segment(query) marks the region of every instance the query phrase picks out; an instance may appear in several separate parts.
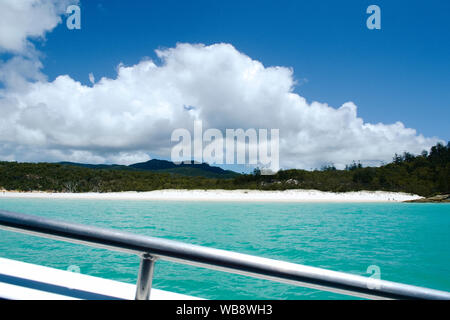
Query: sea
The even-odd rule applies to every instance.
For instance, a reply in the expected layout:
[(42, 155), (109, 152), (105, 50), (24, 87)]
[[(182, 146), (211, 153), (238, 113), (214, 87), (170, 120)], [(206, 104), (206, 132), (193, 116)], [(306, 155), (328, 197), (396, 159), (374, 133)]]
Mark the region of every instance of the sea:
[[(369, 277), (375, 275), (382, 279), (450, 291), (450, 204), (408, 203), (305, 203), (165, 201), (32, 199), (0, 198), (0, 209), (119, 230), (270, 258)], [(237, 275), (165, 261), (157, 261), (154, 275), (153, 286), (159, 289), (210, 299), (356, 299), (352, 297)], [(138, 256), (0, 230), (0, 257), (66, 270), (77, 270), (84, 274), (130, 283), (136, 283), (139, 264)]]

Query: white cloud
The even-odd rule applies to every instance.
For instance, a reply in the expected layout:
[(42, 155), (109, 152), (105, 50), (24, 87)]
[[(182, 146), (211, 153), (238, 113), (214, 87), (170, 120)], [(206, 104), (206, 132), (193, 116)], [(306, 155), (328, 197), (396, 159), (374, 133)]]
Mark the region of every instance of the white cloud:
[[(281, 67), (268, 67), (238, 51), (229, 44), (201, 45), (179, 44), (174, 48), (156, 51), (162, 63), (156, 64), (149, 59), (132, 66), (119, 65), (116, 79), (102, 78), (91, 87), (83, 85), (68, 76), (60, 76), (51, 82), (39, 78), (0, 91), (0, 106), (3, 116), (0, 120), (0, 158), (23, 160), (66, 160), (70, 161), (131, 163), (148, 159), (147, 153), (157, 157), (168, 157), (173, 144), (170, 140), (172, 131), (176, 128), (192, 128), (194, 119), (202, 119), (204, 128), (217, 128), (223, 131), (227, 128), (280, 128), (280, 162), (283, 167), (312, 168), (331, 162), (341, 167), (357, 159), (369, 164), (377, 164), (381, 161), (390, 161), (394, 153), (405, 151), (418, 153), (436, 143), (439, 139), (423, 137), (399, 122), (390, 125), (365, 123), (357, 114), (357, 107), (350, 101), (336, 109), (320, 102), (308, 103), (304, 98), (293, 92), (295, 83), (292, 69)], [(4, 75), (3, 81), (12, 81), (10, 76)]]
[(78, 0), (1, 0), (0, 3), (0, 51), (7, 51), (22, 54), (28, 53), (32, 50), (33, 46), (29, 41), (30, 38), (43, 38), (46, 33), (54, 29), (61, 21), (60, 15), (64, 12), (67, 6), (72, 3), (78, 3)]
[(17, 91), (27, 89), (30, 81), (45, 81), (46, 79), (45, 75), (41, 73), (42, 63), (37, 59), (32, 57), (30, 58), (25, 58), (21, 56), (15, 56), (10, 59), (2, 63), (0, 59), (0, 81), (6, 88)]

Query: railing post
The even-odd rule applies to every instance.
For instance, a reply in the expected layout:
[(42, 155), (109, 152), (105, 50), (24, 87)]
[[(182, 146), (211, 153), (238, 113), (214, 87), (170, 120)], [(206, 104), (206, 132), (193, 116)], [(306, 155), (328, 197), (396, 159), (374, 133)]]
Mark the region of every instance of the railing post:
[(141, 258), (139, 270), (137, 282), (135, 300), (150, 300), (150, 293), (152, 285), (152, 281), (155, 263), (156, 259), (149, 254), (146, 253), (141, 256)]

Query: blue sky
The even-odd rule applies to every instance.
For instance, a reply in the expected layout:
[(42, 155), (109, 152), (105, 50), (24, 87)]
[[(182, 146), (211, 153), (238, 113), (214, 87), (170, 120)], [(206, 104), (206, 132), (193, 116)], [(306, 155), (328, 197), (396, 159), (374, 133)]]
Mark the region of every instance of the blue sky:
[[(449, 1), (210, 1), (157, 1), (81, 0), (82, 30), (68, 30), (63, 23), (46, 36), (46, 42), (36, 42), (37, 47), (43, 52), (44, 73), (52, 80), (59, 74), (68, 74), (76, 80), (89, 84), (88, 75), (91, 71), (97, 79), (103, 76), (115, 78), (117, 64), (134, 65), (144, 57), (156, 58), (154, 52), (156, 48), (174, 47), (177, 42), (213, 44), (219, 42), (231, 43), (238, 50), (268, 66), (281, 66), (292, 67), (298, 84), (295, 90), (310, 102), (314, 100), (338, 107), (347, 101), (353, 101), (358, 107), (358, 115), (370, 123), (401, 121), (426, 136), (435, 136), (449, 141), (450, 97), (450, 28), (448, 23)], [(382, 30), (368, 30), (365, 25), (368, 15), (364, 12), (369, 4), (376, 4), (381, 7)]]

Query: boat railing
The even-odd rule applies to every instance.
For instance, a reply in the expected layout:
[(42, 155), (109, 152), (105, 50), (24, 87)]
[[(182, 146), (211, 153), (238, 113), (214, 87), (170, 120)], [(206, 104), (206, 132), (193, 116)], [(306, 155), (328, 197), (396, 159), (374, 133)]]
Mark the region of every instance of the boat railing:
[(135, 299), (140, 300), (149, 299), (152, 285), (153, 274), (156, 261), (162, 260), (227, 272), (304, 287), (370, 299), (433, 299), (446, 300), (450, 299), (450, 292), (442, 291), (335, 271), (244, 254), (185, 243), (177, 241), (134, 234), (117, 230), (103, 228), (56, 220), (43, 217), (0, 210), (0, 229), (18, 232), (48, 238), (138, 255), (140, 259)]

